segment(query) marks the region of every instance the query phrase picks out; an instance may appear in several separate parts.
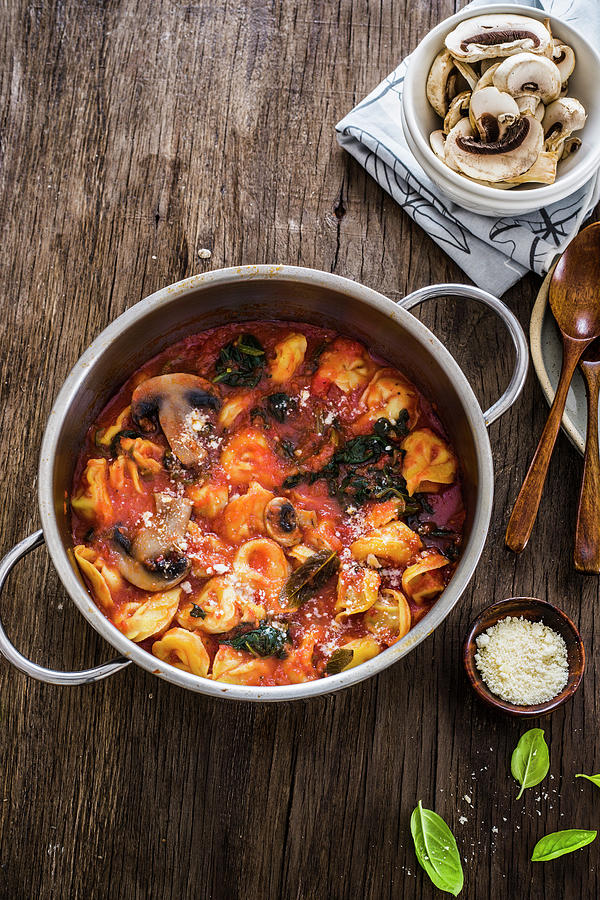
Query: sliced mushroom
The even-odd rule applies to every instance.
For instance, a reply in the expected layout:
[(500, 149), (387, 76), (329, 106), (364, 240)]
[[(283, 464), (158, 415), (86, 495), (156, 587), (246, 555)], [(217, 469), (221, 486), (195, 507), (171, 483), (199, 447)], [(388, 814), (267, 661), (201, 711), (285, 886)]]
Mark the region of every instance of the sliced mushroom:
[(512, 97), (529, 96), (534, 97), (546, 104), (551, 102), (559, 97), (561, 88), (561, 82), (558, 69), (551, 59), (528, 52), (523, 52), (510, 57), (501, 63), (493, 76), (493, 83), (501, 91), (509, 93)]
[(469, 113), (471, 94), (469, 90), (456, 95), (451, 102), (447, 113), (444, 119), (443, 133), (447, 134), (461, 118)]
[(553, 40), (553, 50), (552, 59), (558, 69), (563, 86), (567, 83), (568, 79), (574, 70), (575, 64), (575, 55), (574, 51), (571, 47), (556, 40)]
[(155, 493), (155, 513), (150, 524), (138, 530), (131, 539), (117, 527), (113, 532), (113, 547), (118, 553), (117, 567), (121, 575), (131, 583), (144, 590), (153, 591), (164, 591), (178, 584), (188, 573), (191, 565), (181, 548), (190, 518), (193, 505), (192, 501), (185, 498), (175, 497), (162, 493)]
[(496, 71), (500, 64), (500, 62), (496, 62), (485, 71), (478, 80), (473, 91), (474, 92), (478, 91), (493, 85), (493, 78)]
[(462, 119), (448, 135), (445, 145), (445, 157), (452, 160), (463, 173), (473, 178), (495, 183), (507, 180), (523, 173), (532, 166), (543, 148), (543, 129), (536, 119), (529, 117), (521, 117), (508, 127), (501, 139), (486, 143), (477, 140), (468, 119)]
[(458, 60), (454, 60), (454, 63), (458, 72), (467, 84), (470, 90), (474, 89), (479, 79), (479, 77), (474, 68), (467, 63)]
[(479, 134), (483, 141), (496, 141), (501, 138), (509, 127), (514, 124), (519, 115), (519, 108), (513, 97), (500, 91), (492, 85), (477, 91), (472, 95), (469, 112), (470, 121), (472, 126)]
[(507, 14), (491, 14), (464, 19), (446, 38), (444, 43), (454, 58), (471, 63), (491, 57), (506, 57), (524, 50), (530, 51), (536, 54), (543, 54), (552, 46), (550, 33), (543, 23), (530, 17)]
[(480, 66), (481, 77), (492, 67), (499, 64), (502, 60), (502, 58), (496, 57), (491, 57), (481, 61)]
[(505, 184), (511, 187), (518, 184), (533, 182), (547, 184), (552, 184), (556, 178), (557, 163), (559, 158), (559, 154), (542, 151), (538, 156), (533, 165), (525, 172), (512, 178), (506, 179)]
[(451, 97), (449, 95), (449, 81), (453, 72), (455, 71), (455, 61), (447, 50), (443, 50), (436, 57), (429, 72), (426, 85), (426, 91), (428, 99), (431, 105), (441, 118), (445, 117)]
[[(141, 383), (133, 393), (131, 407), (131, 416), (138, 426), (147, 431), (152, 430), (157, 418), (173, 452), (184, 466), (192, 466), (202, 461), (208, 453), (199, 440), (200, 434), (207, 424), (215, 424), (209, 421), (210, 414), (219, 410), (220, 401), (213, 384), (195, 375), (178, 373), (151, 378)], [(204, 415), (194, 411), (206, 411)]]
[(551, 151), (556, 150), (561, 142), (566, 138), (570, 137), (573, 132), (582, 129), (586, 120), (586, 111), (578, 99), (565, 97), (555, 101), (546, 108), (542, 122), (547, 150)]
[(287, 497), (275, 497), (267, 504), (264, 514), (265, 527), (269, 536), (283, 547), (292, 547), (302, 542), (302, 533), (298, 521), (298, 517), (295, 507)]
[(560, 152), (560, 159), (564, 160), (578, 151), (581, 146), (581, 140), (576, 137), (570, 137), (564, 140), (564, 145), (556, 152)]
[(531, 115), (536, 117), (540, 122), (545, 110), (544, 104), (536, 97), (530, 96), (520, 96), (515, 98), (514, 98), (521, 115)]
[(445, 162), (445, 151), (444, 149), (446, 136), (442, 129), (434, 130), (430, 135), (430, 145), (434, 153), (441, 161)]

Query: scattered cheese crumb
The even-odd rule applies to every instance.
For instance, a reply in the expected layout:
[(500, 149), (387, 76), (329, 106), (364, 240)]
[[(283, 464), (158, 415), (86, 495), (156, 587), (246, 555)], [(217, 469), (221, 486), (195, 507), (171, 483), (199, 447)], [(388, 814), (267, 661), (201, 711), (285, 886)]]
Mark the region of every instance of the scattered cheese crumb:
[(188, 594), (192, 592), (192, 587), (189, 581), (185, 581), (180, 584), (180, 586), (184, 592)]
[(460, 816), (459, 819), (459, 823), (463, 825), (467, 823), (468, 819), (464, 816)]
[(547, 702), (557, 695), (566, 685), (568, 676), (568, 666), (566, 646), (563, 637), (542, 623), (509, 616), (489, 628), (476, 639), (477, 650), (474, 661), (490, 691), (506, 702), (527, 706)]
[(201, 248), (198, 252), (198, 254), (199, 258), (204, 259), (210, 259), (212, 256), (212, 252), (207, 248)]
[(469, 804), (473, 803), (472, 802), (472, 800), (470, 796), (465, 794), (463, 797), (464, 800)]

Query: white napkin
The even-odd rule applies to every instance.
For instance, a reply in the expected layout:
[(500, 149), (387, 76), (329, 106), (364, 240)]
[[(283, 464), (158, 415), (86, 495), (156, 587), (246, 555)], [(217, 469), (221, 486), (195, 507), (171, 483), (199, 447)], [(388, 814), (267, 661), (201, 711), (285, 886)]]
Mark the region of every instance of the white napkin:
[[(600, 193), (600, 179), (597, 173), (574, 194), (545, 208), (520, 216), (504, 216), (496, 220), (467, 211), (443, 196), (415, 160), (403, 136), (400, 113), (404, 76), (410, 57), (406, 57), (386, 79), (336, 125), (337, 140), (402, 207), (408, 215), (424, 229), (478, 286), (501, 295), (530, 269), (544, 275), (556, 256), (575, 235), (598, 201)], [(524, 4), (547, 11), (578, 28), (597, 45), (600, 41), (600, 0), (520, 0)], [(474, 0), (469, 6), (480, 6), (486, 0)]]

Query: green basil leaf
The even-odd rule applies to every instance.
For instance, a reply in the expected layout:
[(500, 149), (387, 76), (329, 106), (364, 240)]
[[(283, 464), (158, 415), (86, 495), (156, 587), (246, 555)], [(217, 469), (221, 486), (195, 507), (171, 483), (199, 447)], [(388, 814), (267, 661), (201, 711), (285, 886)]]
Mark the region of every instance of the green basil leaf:
[(280, 597), (281, 601), (287, 603), (288, 609), (296, 609), (317, 592), (339, 570), (339, 559), (337, 553), (328, 550), (324, 550), (314, 554), (310, 557), (290, 575), (281, 591)]
[(411, 816), (411, 831), (418, 861), (436, 887), (455, 896), (462, 890), (464, 879), (460, 857), (455, 839), (450, 829), (444, 820), (432, 810), (424, 809), (420, 801)]
[(335, 651), (334, 651), (329, 659), (325, 669), (326, 674), (331, 675), (338, 674), (342, 671), (352, 662), (354, 655), (354, 650), (347, 648), (341, 648)]
[(532, 861), (548, 861), (579, 849), (594, 841), (597, 835), (597, 830), (570, 829), (552, 833), (545, 836), (536, 843), (531, 857)]
[(579, 777), (584, 778), (590, 781), (598, 787), (600, 788), (600, 775), (589, 775), (579, 773), (574, 777)]
[(549, 768), (549, 754), (548, 747), (544, 738), (544, 731), (538, 727), (523, 733), (512, 755), (511, 762), (511, 772), (516, 781), (521, 785), (521, 789), (517, 796), (517, 800), (521, 797), (525, 789), (539, 784), (547, 775)]

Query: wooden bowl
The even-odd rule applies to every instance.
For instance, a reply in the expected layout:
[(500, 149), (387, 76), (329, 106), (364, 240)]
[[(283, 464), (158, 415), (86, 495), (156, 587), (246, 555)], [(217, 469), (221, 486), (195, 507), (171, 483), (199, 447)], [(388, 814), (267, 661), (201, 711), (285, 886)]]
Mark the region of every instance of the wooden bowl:
[[(486, 607), (472, 623), (464, 643), (463, 660), (467, 676), (477, 695), (490, 707), (516, 717), (529, 718), (548, 714), (568, 700), (575, 693), (583, 677), (585, 665), (585, 652), (583, 642), (575, 625), (565, 613), (548, 602), (529, 597), (517, 597), (503, 600)], [(566, 645), (569, 670), (567, 683), (562, 691), (552, 699), (544, 703), (528, 706), (517, 705), (504, 701), (492, 693), (484, 681), (475, 664), (476, 638), (506, 616), (521, 617), (533, 622), (542, 622), (563, 637)]]

